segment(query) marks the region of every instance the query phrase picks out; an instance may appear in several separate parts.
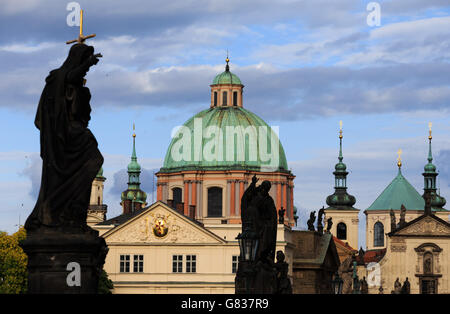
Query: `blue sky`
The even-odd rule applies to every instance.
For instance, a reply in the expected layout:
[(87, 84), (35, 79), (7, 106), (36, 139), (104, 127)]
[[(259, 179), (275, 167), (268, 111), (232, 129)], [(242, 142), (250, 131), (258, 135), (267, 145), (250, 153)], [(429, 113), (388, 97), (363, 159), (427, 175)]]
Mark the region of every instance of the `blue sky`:
[[(90, 126), (105, 158), (104, 170), (108, 218), (120, 213), (120, 191), (126, 187), (126, 169), (131, 151), (132, 123), (136, 124), (138, 159), (143, 168), (143, 187), (152, 199), (152, 171), (161, 167), (169, 142), (172, 128), (183, 123), (196, 113), (209, 106), (210, 94), (209, 85), (216, 74), (223, 71), (227, 48), (230, 54), (231, 70), (240, 77), (244, 85), (244, 107), (256, 113), (270, 125), (279, 126), (280, 136), (290, 167), (296, 176), (294, 201), (300, 212), (300, 226), (305, 226), (309, 212), (322, 207), (327, 196), (333, 193), (333, 169), (337, 160), (339, 119), (344, 121), (344, 161), (350, 171), (348, 181), (349, 193), (357, 197), (356, 207), (364, 211), (396, 175), (397, 149), (403, 149), (403, 175), (422, 193), (422, 170), (426, 162), (428, 122), (433, 122), (433, 152), (438, 169), (441, 194), (450, 200), (450, 6), (447, 0), (404, 0), (378, 1), (381, 9), (381, 26), (372, 27), (367, 24), (367, 1), (346, 0), (334, 1), (311, 0), (255, 1), (154, 1), (134, 0), (122, 1), (77, 1), (85, 11), (84, 34), (96, 33), (97, 37), (89, 42), (105, 57), (87, 74), (87, 84), (93, 96), (91, 102), (93, 110)], [(0, 10), (0, 168), (0, 230), (15, 231), (19, 222), (23, 223), (33, 208), (40, 182), (39, 133), (32, 123), (47, 72), (60, 66), (70, 48), (64, 42), (77, 36), (78, 28), (66, 25), (67, 2), (54, 0), (3, 0)], [(360, 230), (364, 231), (364, 215), (360, 214)]]

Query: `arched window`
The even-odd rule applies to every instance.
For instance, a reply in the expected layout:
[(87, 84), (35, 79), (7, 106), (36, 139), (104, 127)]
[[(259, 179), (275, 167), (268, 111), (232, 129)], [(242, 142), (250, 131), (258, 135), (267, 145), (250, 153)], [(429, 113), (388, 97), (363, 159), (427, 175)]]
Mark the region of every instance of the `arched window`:
[(341, 222), (337, 224), (337, 228), (336, 235), (338, 239), (342, 240), (346, 240), (347, 238), (347, 228), (345, 223)]
[(98, 205), (101, 205), (100, 200), (100, 196), (98, 196)]
[(214, 95), (214, 106), (218, 106), (217, 105), (218, 96), (217, 98), (217, 93), (215, 90)]
[(234, 91), (233, 94), (233, 106), (237, 106), (238, 104), (238, 100), (237, 102), (238, 96), (237, 98), (238, 94), (237, 91)]
[(173, 195), (173, 207), (176, 208), (177, 208), (177, 204), (181, 203), (182, 201), (182, 189), (177, 187), (172, 189)]
[(384, 225), (380, 222), (379, 221), (375, 223), (374, 228), (374, 247), (383, 247), (384, 245)]
[(223, 93), (223, 97), (222, 106), (227, 106), (227, 93), (225, 90)]
[(216, 187), (212, 187), (208, 189), (208, 199), (207, 216), (210, 217), (221, 217), (222, 215), (222, 188)]

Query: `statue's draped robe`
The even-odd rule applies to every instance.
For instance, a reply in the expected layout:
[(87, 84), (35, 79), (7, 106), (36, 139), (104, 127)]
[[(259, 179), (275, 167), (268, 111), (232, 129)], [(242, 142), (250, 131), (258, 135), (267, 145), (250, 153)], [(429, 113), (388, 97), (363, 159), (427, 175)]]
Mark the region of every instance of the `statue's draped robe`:
[(262, 260), (264, 263), (268, 257), (273, 263), (275, 256), (277, 225), (277, 211), (273, 199), (269, 194), (262, 191), (261, 186), (257, 187), (252, 183), (244, 193), (241, 202), (241, 215), (243, 224), (249, 221), (252, 221), (254, 230), (260, 235), (260, 239), (258, 249), (256, 255), (256, 260)]
[(25, 225), (27, 231), (38, 229), (42, 227), (65, 227), (86, 228), (86, 218), (89, 202), (92, 182), (103, 163), (103, 158), (97, 147), (97, 142), (91, 131), (87, 128), (91, 110), (89, 102), (91, 97), (89, 89), (83, 86), (83, 79), (92, 64), (89, 59), (94, 51), (93, 47), (82, 44), (76, 44), (70, 49), (69, 56), (61, 67), (50, 72), (40, 99), (35, 120), (35, 125), (40, 131), (40, 154), (43, 161), (41, 185), (37, 202)]

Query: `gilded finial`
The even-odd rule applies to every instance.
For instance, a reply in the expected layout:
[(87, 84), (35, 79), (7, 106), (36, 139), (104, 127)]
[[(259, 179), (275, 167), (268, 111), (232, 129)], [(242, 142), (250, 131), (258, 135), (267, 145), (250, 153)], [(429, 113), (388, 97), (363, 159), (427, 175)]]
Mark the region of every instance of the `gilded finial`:
[(430, 141), (432, 138), (432, 122), (429, 122), (428, 127), (429, 125), (429, 137), (428, 137)]
[(397, 164), (400, 169), (402, 165), (401, 158), (402, 151), (400, 148), (397, 153), (398, 153)]
[(227, 56), (225, 62), (226, 60), (226, 69), (224, 70), (229, 71), (229, 62), (230, 60), (228, 54), (228, 48), (227, 50)]
[(134, 139), (136, 137), (135, 130), (135, 123), (133, 123), (133, 135), (132, 135)]
[(339, 123), (340, 126), (339, 137), (341, 140), (343, 138), (342, 131), (342, 120), (340, 120)]

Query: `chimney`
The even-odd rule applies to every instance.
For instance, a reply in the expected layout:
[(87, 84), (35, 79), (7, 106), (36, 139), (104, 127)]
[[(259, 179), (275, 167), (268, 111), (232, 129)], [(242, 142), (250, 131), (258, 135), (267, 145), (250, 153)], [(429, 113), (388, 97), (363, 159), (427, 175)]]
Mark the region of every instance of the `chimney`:
[(184, 215), (184, 202), (180, 202), (182, 203), (177, 203), (176, 205), (176, 209), (180, 214)]
[(195, 220), (195, 212), (196, 206), (194, 205), (189, 205), (189, 217), (193, 220)]

